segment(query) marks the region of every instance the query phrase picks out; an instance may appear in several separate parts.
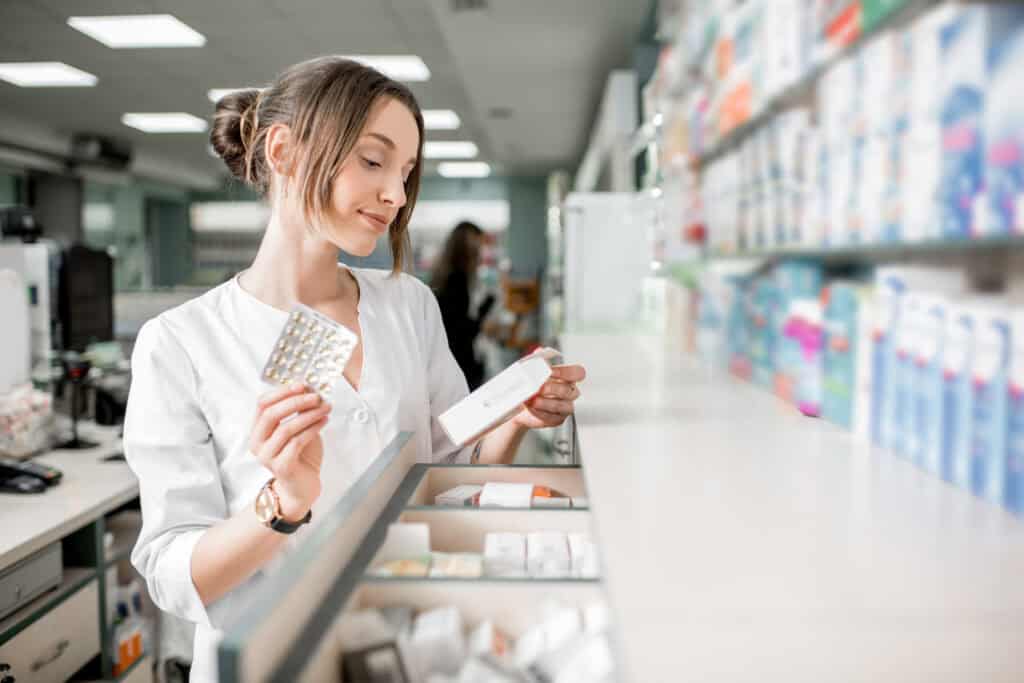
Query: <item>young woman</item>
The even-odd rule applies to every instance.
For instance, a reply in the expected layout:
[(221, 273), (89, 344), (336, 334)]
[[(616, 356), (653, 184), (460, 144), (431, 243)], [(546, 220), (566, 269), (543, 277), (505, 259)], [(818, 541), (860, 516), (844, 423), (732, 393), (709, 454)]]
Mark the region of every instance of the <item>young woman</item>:
[(474, 343), (480, 331), (481, 324), (495, 300), (493, 295), (486, 297), (473, 317), (469, 310), (472, 291), (475, 284), (484, 233), (475, 223), (463, 221), (455, 226), (447, 238), (443, 249), (433, 270), (430, 284), (438, 299), (441, 315), (449, 346), (456, 361), (466, 378), (470, 390), (474, 390), (483, 383), (484, 367), (475, 354)]
[[(158, 607), (197, 623), (192, 681), (216, 680), (214, 649), (218, 629), (228, 623), (264, 571), (301, 536), (304, 524), (331, 507), (399, 431), (412, 431), (419, 460), (510, 462), (526, 429), (558, 425), (571, 413), (584, 372), (580, 366), (562, 366), (519, 414), (487, 435), (479, 444), (459, 450), (447, 439), (435, 418), (467, 394), (466, 382), (450, 353), (435, 298), (426, 286), (399, 272), (408, 248), (407, 226), (420, 183), (423, 121), (416, 101), (407, 88), (364, 66), (338, 58), (321, 58), (290, 67), (269, 89), (236, 92), (218, 102), (210, 140), (233, 174), (267, 196), (273, 212), (253, 265), (227, 283), (148, 322), (139, 333), (133, 356), (133, 378), (125, 427), (125, 454), (139, 481), (144, 524), (132, 557)], [(353, 330), (361, 341), (327, 402), (303, 385), (271, 389), (260, 380), (263, 366), (296, 301), (311, 307)], [(338, 264), (339, 249), (364, 257), (387, 234), (394, 257), (393, 272), (349, 269)]]

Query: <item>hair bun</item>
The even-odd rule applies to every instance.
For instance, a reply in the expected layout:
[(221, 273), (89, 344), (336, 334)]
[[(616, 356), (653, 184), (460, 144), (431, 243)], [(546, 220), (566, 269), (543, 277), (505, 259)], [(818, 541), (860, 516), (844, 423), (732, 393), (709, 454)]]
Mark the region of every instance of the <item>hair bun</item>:
[(253, 177), (248, 167), (250, 163), (249, 147), (252, 143), (256, 129), (256, 110), (260, 91), (254, 88), (234, 91), (221, 98), (216, 105), (210, 137), (210, 141), (214, 149), (236, 178), (249, 183)]

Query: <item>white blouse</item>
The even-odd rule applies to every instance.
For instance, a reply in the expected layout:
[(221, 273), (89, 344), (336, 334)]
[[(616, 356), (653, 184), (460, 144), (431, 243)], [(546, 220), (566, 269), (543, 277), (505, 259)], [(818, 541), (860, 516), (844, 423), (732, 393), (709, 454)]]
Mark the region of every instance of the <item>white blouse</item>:
[(412, 432), (418, 461), (468, 462), (469, 449), (458, 450), (445, 435), (436, 417), (468, 394), (466, 380), (451, 354), (434, 294), (414, 277), (377, 270), (351, 269), (361, 289), (358, 307), (363, 346), (363, 366), (358, 393), (343, 376), (333, 388), (331, 417), (323, 430), (322, 494), (313, 507), (313, 522), (290, 536), (281, 553), (254, 577), (208, 607), (204, 607), (191, 580), (191, 553), (204, 530), (250, 506), (259, 490), (271, 475), (248, 450), (247, 443), (255, 415), (257, 398), (272, 388), (261, 380), (261, 371), (289, 315), (249, 295), (234, 279), (147, 322), (139, 332), (132, 357), (132, 381), (124, 430), (124, 452), (140, 483), (143, 529), (130, 559), (144, 577), (156, 606), (196, 624), (192, 682), (216, 681), (215, 649), (221, 631), (237, 617), (249, 593), (305, 536), (400, 431)]

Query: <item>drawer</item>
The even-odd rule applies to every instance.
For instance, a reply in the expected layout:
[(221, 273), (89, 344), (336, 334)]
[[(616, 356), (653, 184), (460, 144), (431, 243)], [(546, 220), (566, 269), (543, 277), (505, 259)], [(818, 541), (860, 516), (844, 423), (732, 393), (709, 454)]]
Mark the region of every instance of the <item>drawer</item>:
[(483, 553), (485, 534), (492, 532), (506, 532), (527, 533), (541, 531), (592, 534), (590, 513), (586, 510), (528, 510), (495, 508), (469, 509), (456, 508), (444, 509), (440, 508), (428, 509), (408, 509), (399, 516), (399, 522), (426, 523), (430, 528), (431, 551)]
[(437, 495), (457, 486), (465, 484), (484, 484), (490, 482), (525, 483), (549, 487), (572, 497), (585, 497), (586, 493), (581, 468), (572, 466), (536, 467), (512, 466), (427, 466), (422, 478), (407, 502), (408, 506), (432, 506)]
[(88, 584), (9, 641), (0, 647), (0, 662), (7, 662), (11, 667), (10, 674), (20, 683), (49, 683), (66, 680), (92, 658), (100, 652), (98, 601), (98, 585), (96, 580), (91, 580)]
[(340, 659), (344, 644), (342, 635), (346, 616), (356, 610), (373, 607), (411, 607), (418, 612), (451, 605), (458, 609), (466, 629), (471, 629), (484, 620), (491, 620), (496, 627), (514, 638), (518, 638), (533, 626), (543, 606), (553, 601), (563, 606), (587, 610), (598, 610), (607, 615), (607, 605), (600, 585), (566, 581), (541, 584), (518, 583), (504, 584), (444, 583), (425, 581), (407, 581), (399, 583), (382, 583), (370, 581), (359, 584), (333, 626), (334, 637), (325, 638), (297, 679), (305, 683), (317, 683), (324, 680), (339, 680)]

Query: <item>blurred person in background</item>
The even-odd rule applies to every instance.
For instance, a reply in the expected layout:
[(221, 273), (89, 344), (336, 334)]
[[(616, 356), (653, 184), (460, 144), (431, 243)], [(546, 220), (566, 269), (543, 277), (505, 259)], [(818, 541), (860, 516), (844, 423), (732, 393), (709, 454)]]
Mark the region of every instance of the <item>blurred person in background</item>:
[(475, 285), (484, 233), (478, 225), (468, 221), (461, 221), (450, 233), (432, 273), (431, 286), (438, 300), (442, 318), (450, 349), (457, 363), (465, 375), (470, 391), (480, 386), (484, 378), (484, 366), (475, 354), (474, 343), (481, 329), (481, 323), (487, 316), (495, 301), (494, 295), (490, 294), (483, 300), (473, 316), (470, 311), (472, 295)]

